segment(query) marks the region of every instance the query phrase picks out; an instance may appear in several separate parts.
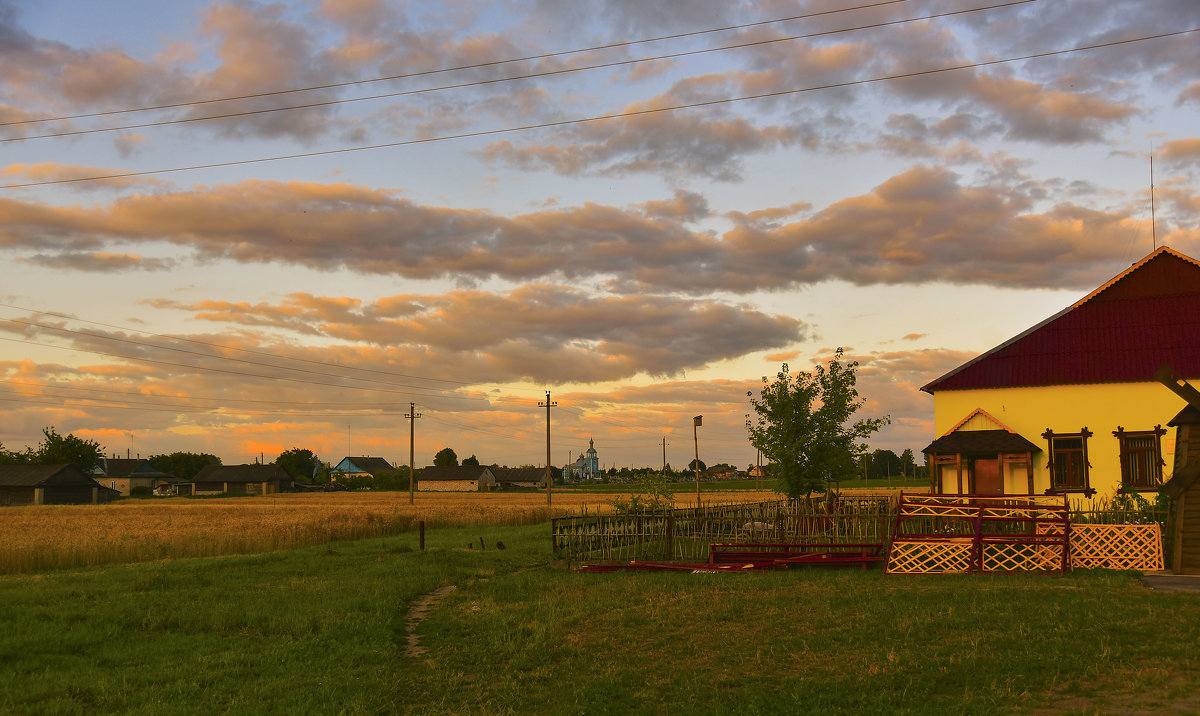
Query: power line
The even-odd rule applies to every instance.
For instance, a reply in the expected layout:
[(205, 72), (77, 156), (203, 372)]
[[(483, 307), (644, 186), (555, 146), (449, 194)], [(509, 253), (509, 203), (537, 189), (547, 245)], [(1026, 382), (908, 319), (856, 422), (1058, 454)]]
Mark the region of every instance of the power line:
[(565, 75), (597, 69), (602, 69), (731, 50), (740, 49), (886, 27), (1032, 3), (1039, 0), (1013, 0), (1000, 4), (934, 14), (917, 17), (784, 37), (750, 41), (731, 45), (678, 52), (654, 56), (613, 61), (589, 65), (445, 85), (352, 98), (327, 100), (296, 105), (240, 111), (199, 117), (190, 117), (108, 127), (62, 131), (37, 135), (2, 138), (0, 143), (15, 142), (139, 129), (250, 116), (280, 112), (333, 106), (350, 103), (416, 95), (538, 78)]
[(335, 155), (513, 133), (620, 119), (785, 96), (809, 92), (857, 86), (1004, 64), (1124, 45), (1140, 42), (1175, 37), (1197, 32), (1200, 28), (1183, 30), (1006, 58), (813, 86), (624, 112), (620, 114), (603, 115), (423, 138), (371, 145), (203, 164), (161, 169), (121, 172), (72, 178), (3, 185), (0, 189), (13, 189), (127, 178), (265, 163), (279, 161)]
[(635, 45), (743, 29), (864, 9), (871, 9), (905, 2), (909, 0), (884, 0), (878, 2), (832, 10), (808, 13), (748, 23), (594, 46), (525, 56), (365, 79), (209, 99), (70, 115), (0, 122), (0, 127), (43, 123), (185, 107), (337, 88), (491, 67), (513, 63), (554, 58), (575, 54), (627, 47)]

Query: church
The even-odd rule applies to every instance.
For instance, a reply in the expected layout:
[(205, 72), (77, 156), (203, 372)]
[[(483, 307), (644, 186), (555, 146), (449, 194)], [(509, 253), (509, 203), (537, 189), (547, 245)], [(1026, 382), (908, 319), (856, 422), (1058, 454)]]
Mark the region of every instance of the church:
[(597, 453), (594, 447), (594, 438), (589, 443), (589, 448), (576, 460), (564, 469), (564, 477), (568, 480), (578, 480), (597, 479), (601, 477)]

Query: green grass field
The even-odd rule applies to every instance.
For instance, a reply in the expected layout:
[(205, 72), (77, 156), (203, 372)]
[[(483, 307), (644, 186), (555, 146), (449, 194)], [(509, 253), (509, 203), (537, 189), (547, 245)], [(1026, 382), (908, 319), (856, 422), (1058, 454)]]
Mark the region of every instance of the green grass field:
[[(984, 713), (1046, 710), (1188, 712), (1200, 710), (1200, 595), (1149, 592), (1129, 573), (1081, 572), (1066, 576), (886, 576), (877, 571), (801, 571), (743, 574), (632, 573), (577, 574), (549, 564), (549, 527), (537, 526), (431, 530), (424, 553), (417, 551), (415, 535), (345, 542), (261, 555), (157, 562), (0, 577), (6, 627), (0, 631), (0, 712), (7, 713), (652, 713)], [(416, 599), (445, 584), (456, 586), (417, 628), (424, 656), (407, 655), (406, 614)]]

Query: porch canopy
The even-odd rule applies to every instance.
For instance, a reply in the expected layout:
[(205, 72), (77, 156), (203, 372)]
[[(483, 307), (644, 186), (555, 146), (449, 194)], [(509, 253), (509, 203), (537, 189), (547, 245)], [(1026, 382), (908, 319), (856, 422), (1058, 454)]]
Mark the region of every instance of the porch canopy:
[[(1026, 494), (1033, 494), (1033, 453), (1040, 452), (1041, 448), (1015, 432), (1003, 429), (984, 430), (955, 430), (935, 440), (922, 451), (929, 457), (932, 488), (935, 493), (940, 492), (940, 472), (932, 467), (954, 465), (956, 470), (958, 494), (965, 494), (963, 481), (964, 463), (969, 465), (978, 460), (996, 460), (999, 467), (1002, 491), (1003, 468), (1009, 465), (1025, 465), (1028, 483)], [(969, 483), (967, 492), (977, 492), (979, 487)], [(970, 477), (973, 482), (974, 472)]]

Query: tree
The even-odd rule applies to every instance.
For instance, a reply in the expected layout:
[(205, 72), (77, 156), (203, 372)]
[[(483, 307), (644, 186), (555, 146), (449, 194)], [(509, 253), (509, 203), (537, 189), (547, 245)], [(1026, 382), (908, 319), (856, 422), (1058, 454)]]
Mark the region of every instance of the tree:
[(303, 482), (312, 482), (316, 472), (320, 465), (320, 461), (310, 449), (293, 448), (282, 453), (275, 459), (274, 463), (280, 466), (295, 480)]
[(746, 425), (753, 446), (759, 449), (773, 466), (784, 490), (792, 498), (825, 489), (826, 480), (854, 477), (857, 457), (866, 449), (861, 441), (891, 421), (889, 417), (859, 419), (851, 424), (850, 419), (863, 404), (856, 389), (857, 362), (842, 363), (843, 352), (840, 347), (826, 365), (817, 365), (812, 372), (791, 373), (786, 362), (773, 381), (764, 376), (760, 396), (755, 398), (752, 391), (747, 394), (757, 417), (747, 416)]
[(191, 481), (202, 468), (210, 464), (221, 465), (221, 459), (217, 456), (205, 453), (179, 452), (174, 452), (170, 454), (162, 454), (149, 457), (148, 461), (157, 469), (185, 481)]
[(902, 453), (900, 457), (902, 473), (905, 477), (915, 475), (916, 471), (916, 464), (913, 451), (907, 447)]
[(477, 457), (473, 453), (470, 457), (463, 459), (461, 464), (464, 466), (479, 466), (480, 463)]
[(688, 472), (694, 474), (697, 468), (697, 461), (699, 464), (699, 470), (702, 474), (707, 471), (706, 465), (703, 460), (692, 459), (689, 463), (687, 468)]
[(871, 453), (871, 477), (880, 478), (885, 478), (893, 476), (899, 476), (902, 472), (902, 465), (901, 458), (891, 450), (877, 449)]
[(456, 466), (459, 464), (456, 452), (452, 448), (446, 447), (436, 453), (434, 459), (434, 466)]
[(54, 427), (42, 428), (44, 437), (34, 454), (34, 461), (39, 464), (71, 464), (88, 474), (99, 464), (104, 449), (95, 441), (82, 439), (70, 434), (64, 437), (58, 434)]

